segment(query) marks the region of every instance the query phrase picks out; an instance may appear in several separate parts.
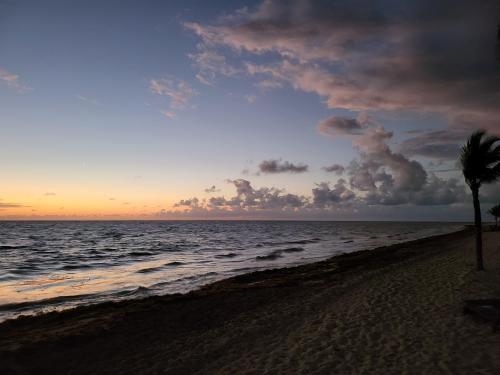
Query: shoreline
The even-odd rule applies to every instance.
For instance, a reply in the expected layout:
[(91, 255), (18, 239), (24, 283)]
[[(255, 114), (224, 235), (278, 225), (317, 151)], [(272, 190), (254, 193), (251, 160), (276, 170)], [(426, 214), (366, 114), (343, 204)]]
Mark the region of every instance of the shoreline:
[[(474, 273), (470, 271), (473, 266), (462, 264), (474, 254), (465, 253), (465, 247), (470, 247), (472, 234), (470, 230), (464, 229), (459, 231), (376, 248), (338, 255), (322, 261), (298, 266), (253, 272), (210, 283), (186, 294), (174, 294), (115, 302), (107, 302), (33, 316), (20, 317), (0, 323), (0, 361), (13, 370), (23, 369), (24, 361), (31, 360), (30, 365), (40, 369), (49, 369), (55, 374), (71, 370), (75, 373), (91, 373), (88, 369), (80, 367), (85, 353), (100, 356), (95, 350), (107, 351), (107, 355), (99, 360), (97, 372), (121, 359), (125, 360), (130, 354), (129, 350), (115, 347), (132, 342), (149, 348), (153, 340), (156, 356), (158, 345), (169, 347), (161, 361), (167, 373), (213, 373), (207, 366), (215, 366), (220, 373), (230, 373), (225, 368), (236, 371), (237, 363), (213, 363), (211, 345), (226, 347), (229, 352), (218, 353), (224, 357), (235, 357), (228, 342), (236, 339), (235, 347), (252, 347), (260, 340), (268, 340), (271, 335), (280, 343), (284, 332), (276, 331), (277, 325), (293, 336), (301, 324), (311, 325), (311, 314), (349, 308), (339, 301), (345, 299), (359, 305), (356, 292), (370, 300), (370, 294), (384, 293), (381, 285), (392, 287), (401, 281), (390, 273), (401, 276), (404, 268), (421, 273), (433, 267), (413, 268), (452, 256), (454, 269), (444, 276), (455, 277), (460, 267), (460, 280), (468, 280)], [(369, 318), (374, 314), (393, 314), (405, 327), (405, 316), (393, 311), (394, 303), (387, 304), (384, 298), (393, 298), (389, 294), (376, 303), (360, 304), (360, 310), (370, 308)], [(338, 371), (347, 364), (332, 360), (327, 367)], [(491, 368), (500, 369), (500, 359), (494, 357), (486, 364)], [(150, 349), (142, 348), (134, 355), (150, 359)], [(467, 328), (485, 334), (483, 326), (471, 326), (467, 320)], [(352, 317), (340, 314), (336, 319), (335, 326)], [(484, 291), (473, 290), (473, 295), (493, 293), (488, 285)], [(175, 358), (191, 358), (190, 364), (178, 364)], [(486, 236), (489, 248), (493, 242), (490, 237), (496, 238), (496, 234)], [(498, 338), (493, 337), (494, 349), (500, 349)], [(63, 355), (72, 357), (67, 363), (59, 362)], [(429, 290), (430, 296), (440, 303), (433, 290)], [(253, 363), (264, 352), (249, 359)], [(114, 346), (111, 353), (102, 347)], [(452, 311), (461, 308), (454, 303)], [(374, 359), (379, 354), (371, 353), (370, 358)], [(54, 357), (60, 358), (54, 368)], [(138, 372), (149, 372), (132, 366)], [(199, 363), (200, 355), (207, 364)], [(352, 330), (349, 325), (342, 328), (347, 331)], [(462, 288), (460, 295), (468, 288)], [(355, 309), (354, 315), (361, 313)], [(191, 349), (187, 343), (193, 343)]]

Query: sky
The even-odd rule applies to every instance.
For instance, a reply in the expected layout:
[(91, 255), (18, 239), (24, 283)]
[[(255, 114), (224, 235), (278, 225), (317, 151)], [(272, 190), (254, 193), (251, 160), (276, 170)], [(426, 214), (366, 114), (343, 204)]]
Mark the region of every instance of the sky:
[[(461, 145), (470, 133), (479, 127), (500, 136), (500, 46), (497, 40), (500, 6), (496, 0), (471, 1), (315, 1), (309, 0), (265, 1), (51, 1), (0, 0), (0, 219), (272, 219), (345, 220), (472, 220), (471, 198), (456, 161)], [(500, 184), (484, 186), (480, 196), (485, 209), (500, 201)]]

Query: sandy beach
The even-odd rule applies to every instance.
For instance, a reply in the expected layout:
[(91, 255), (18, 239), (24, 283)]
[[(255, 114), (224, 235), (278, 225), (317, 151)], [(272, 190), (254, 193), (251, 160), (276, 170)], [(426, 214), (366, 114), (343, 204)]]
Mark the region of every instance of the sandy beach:
[(8, 321), (0, 325), (0, 366), (2, 374), (455, 374), (494, 374), (500, 372), (500, 333), (492, 334), (491, 326), (462, 314), (463, 300), (470, 298), (500, 298), (500, 232), (485, 232), (485, 272), (477, 273), (474, 269), (473, 236), (469, 230), (372, 250), (338, 256), (325, 261), (298, 267), (259, 272), (217, 282), (185, 295), (174, 295), (84, 307), (68, 311)]

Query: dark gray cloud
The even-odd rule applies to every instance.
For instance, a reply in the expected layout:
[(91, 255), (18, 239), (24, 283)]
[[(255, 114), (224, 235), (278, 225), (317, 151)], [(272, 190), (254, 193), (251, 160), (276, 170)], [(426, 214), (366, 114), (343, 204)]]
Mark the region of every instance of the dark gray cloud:
[(275, 158), (270, 160), (264, 160), (259, 164), (259, 168), (260, 172), (267, 174), (286, 173), (302, 173), (308, 171), (308, 166), (304, 164), (294, 164), (287, 161), (276, 160)]
[(215, 193), (220, 191), (220, 189), (217, 189), (215, 185), (212, 185), (211, 187), (204, 189), (205, 193)]
[(350, 118), (338, 117), (334, 116), (323, 120), (318, 123), (317, 128), (319, 132), (325, 135), (350, 135), (361, 134), (363, 127), (361, 123), (358, 120)]
[(412, 155), (422, 156), (432, 158), (453, 160), (457, 160), (460, 152), (461, 145), (457, 144), (423, 144), (411, 150)]
[(388, 188), (382, 188), (369, 191), (365, 198), (365, 202), (370, 205), (402, 205), (409, 204), (421, 206), (449, 205), (457, 203), (462, 203), (466, 202), (467, 196), (465, 186), (459, 183), (457, 179), (441, 179), (434, 175), (430, 175), (424, 185), (418, 190), (407, 190)]
[(321, 168), (325, 171), (330, 173), (334, 173), (338, 175), (342, 175), (344, 173), (345, 169), (345, 167), (341, 165), (337, 164), (332, 164), (332, 165), (325, 167)]
[(257, 57), (267, 53), (271, 62), (262, 63), (262, 58), (243, 64), (249, 74), (256, 76), (270, 87), (288, 84), (295, 88), (320, 95), (329, 107), (356, 110), (395, 110), (399, 109), (440, 112), (448, 116), (451, 124), (486, 128), (500, 133), (500, 91), (500, 64), (495, 52), (500, 3), (496, 0), (471, 1), (467, 0), (423, 0), (414, 2), (360, 1), (319, 1), (307, 0), (277, 1), (265, 0), (255, 8), (226, 18), (216, 25), (189, 23), (185, 26), (200, 37), (205, 48), (216, 49), (228, 47), (240, 56)]
[(356, 197), (355, 193), (347, 188), (345, 185), (347, 181), (340, 179), (335, 185), (333, 189), (330, 187), (329, 183), (325, 182), (317, 184), (317, 187), (312, 189), (313, 205), (318, 208), (329, 208), (334, 207), (347, 202), (353, 201)]
[(401, 143), (400, 148), (402, 153), (409, 156), (422, 156), (430, 158), (452, 160), (457, 160), (461, 146), (470, 134), (470, 131), (466, 129), (446, 129), (448, 130), (426, 131), (418, 133), (413, 137), (407, 139)]

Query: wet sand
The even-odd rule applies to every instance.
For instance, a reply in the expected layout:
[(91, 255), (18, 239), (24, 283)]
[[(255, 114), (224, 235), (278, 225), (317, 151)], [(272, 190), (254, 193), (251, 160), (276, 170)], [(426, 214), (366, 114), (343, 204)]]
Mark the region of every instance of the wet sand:
[(457, 233), (414, 241), (369, 251), (343, 255), (310, 265), (252, 273), (217, 282), (185, 295), (175, 295), (84, 307), (69, 311), (8, 321), (0, 325), (0, 373), (5, 374), (459, 374), (500, 374), (500, 333), (492, 334), (491, 326), (462, 314), (463, 299), (472, 298), (500, 298), (500, 232), (485, 233), (485, 272), (474, 272), (473, 234), (469, 230)]

